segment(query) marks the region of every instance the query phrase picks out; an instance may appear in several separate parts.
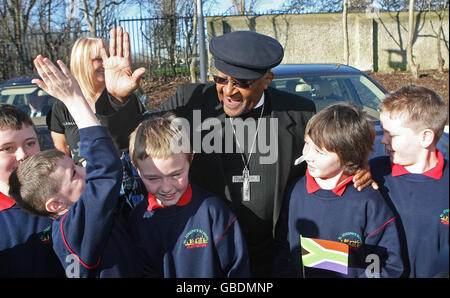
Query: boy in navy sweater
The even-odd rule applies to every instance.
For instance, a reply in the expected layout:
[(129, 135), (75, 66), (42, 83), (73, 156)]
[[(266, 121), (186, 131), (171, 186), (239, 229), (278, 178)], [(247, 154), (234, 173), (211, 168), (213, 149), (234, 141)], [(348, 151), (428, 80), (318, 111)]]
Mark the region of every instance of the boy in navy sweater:
[(115, 213), (118, 201), (122, 176), (122, 167), (118, 153), (106, 128), (101, 126), (85, 100), (76, 80), (62, 62), (58, 61), (62, 73), (47, 59), (39, 56), (33, 61), (43, 81), (33, 80), (46, 92), (63, 101), (80, 129), (81, 149), (87, 161), (86, 169), (75, 165), (72, 159), (57, 150), (48, 150), (34, 155), (23, 162), (19, 166), (10, 176), (10, 194), (23, 209), (38, 215), (54, 218), (52, 229), (53, 248), (65, 269), (67, 277), (134, 277), (138, 271), (135, 250), (123, 223)]
[(386, 97), (380, 105), (380, 118), (383, 129), (383, 136), (381, 141), (387, 149), (389, 156), (374, 158), (370, 163), (372, 174), (380, 186), (381, 192), (398, 217), (397, 223), (401, 234), (402, 254), (405, 264), (404, 277), (432, 277), (432, 264), (438, 257), (440, 250), (448, 248), (449, 240), (448, 222), (449, 198), (449, 172), (448, 161), (444, 159), (441, 153), (436, 147), (447, 120), (448, 110), (444, 101), (436, 92), (425, 87), (412, 85), (400, 89)]
[[(275, 276), (283, 277), (399, 277), (403, 268), (400, 256), (399, 238), (394, 215), (379, 192), (371, 188), (365, 188), (360, 192), (350, 185), (355, 171), (365, 165), (374, 141), (375, 133), (371, 122), (357, 106), (342, 103), (330, 106), (318, 113), (309, 120), (305, 133), (305, 145), (303, 149), (303, 156), (308, 166), (306, 174), (293, 185), (286, 198), (281, 217), (276, 229), (277, 251), (275, 266)], [(310, 267), (303, 268), (300, 236), (344, 243), (349, 246), (348, 265), (347, 275), (329, 270)]]
[(51, 219), (32, 215), (19, 208), (15, 202), (8, 196), (9, 190), (8, 180), (11, 173), (20, 163), (30, 156), (40, 151), (35, 128), (30, 118), (25, 112), (14, 106), (1, 103), (0, 108), (0, 277), (64, 277), (64, 271), (52, 248), (51, 239)]
[(130, 214), (130, 225), (133, 237), (139, 249), (138, 253), (144, 268), (143, 276), (152, 277), (207, 278), (220, 277), (249, 277), (250, 272), (247, 248), (236, 217), (232, 212), (220, 199), (196, 186), (189, 184), (188, 178), (190, 165), (193, 157), (188, 139), (172, 122), (174, 115), (167, 115), (154, 117), (141, 123), (132, 134), (130, 138), (130, 157), (149, 193), (148, 199), (141, 202)]

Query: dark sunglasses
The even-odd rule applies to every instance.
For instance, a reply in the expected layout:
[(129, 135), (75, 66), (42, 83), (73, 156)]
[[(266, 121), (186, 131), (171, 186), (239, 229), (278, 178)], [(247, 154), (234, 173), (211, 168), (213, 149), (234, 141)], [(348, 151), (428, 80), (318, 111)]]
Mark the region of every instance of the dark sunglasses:
[[(253, 81), (242, 80), (234, 79), (232, 81), (232, 85), (239, 88), (246, 89), (250, 87), (253, 82)], [(218, 76), (213, 76), (215, 83), (222, 85), (228, 85), (229, 81), (227, 78), (225, 78)]]

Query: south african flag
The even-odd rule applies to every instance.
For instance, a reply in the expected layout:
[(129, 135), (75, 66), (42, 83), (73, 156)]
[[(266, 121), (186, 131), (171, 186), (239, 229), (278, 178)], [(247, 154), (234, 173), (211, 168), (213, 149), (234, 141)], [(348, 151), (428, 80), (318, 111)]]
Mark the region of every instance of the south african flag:
[(302, 262), (304, 267), (318, 268), (338, 272), (344, 274), (348, 274), (348, 260), (349, 248), (346, 244), (339, 242), (311, 238), (307, 238), (300, 236), (300, 240), (302, 252)]

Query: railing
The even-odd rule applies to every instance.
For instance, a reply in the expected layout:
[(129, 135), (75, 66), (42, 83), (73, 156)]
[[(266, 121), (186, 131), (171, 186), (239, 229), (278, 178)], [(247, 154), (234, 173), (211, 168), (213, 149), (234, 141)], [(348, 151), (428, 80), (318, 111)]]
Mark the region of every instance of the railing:
[[(120, 25), (129, 33), (133, 67), (145, 66), (148, 71), (147, 75), (157, 79), (166, 79), (172, 77), (189, 76), (188, 59), (192, 58), (193, 41), (191, 40), (192, 32), (192, 17), (167, 16), (163, 18), (146, 18), (120, 19), (116, 21), (114, 25)], [(89, 35), (90, 31), (80, 31), (76, 32), (65, 32), (35, 33), (29, 34), (20, 42), (15, 44), (10, 42), (0, 41), (0, 81), (10, 78), (34, 73), (32, 61), (36, 55), (41, 54), (53, 60), (60, 59), (68, 65), (70, 57), (71, 47), (77, 38)], [(101, 32), (98, 36), (108, 36), (108, 32)]]

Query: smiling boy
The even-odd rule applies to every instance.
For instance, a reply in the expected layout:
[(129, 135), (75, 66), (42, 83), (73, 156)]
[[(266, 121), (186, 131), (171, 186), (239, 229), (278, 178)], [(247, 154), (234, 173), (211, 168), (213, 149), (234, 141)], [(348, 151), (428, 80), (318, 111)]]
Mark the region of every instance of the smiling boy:
[(53, 149), (37, 153), (20, 164), (9, 178), (10, 194), (22, 208), (34, 214), (54, 219), (52, 226), (53, 249), (64, 267), (68, 277), (136, 277), (138, 272), (135, 251), (127, 232), (125, 224), (116, 213), (122, 177), (122, 166), (116, 149), (106, 127), (101, 126), (98, 120), (86, 101), (76, 80), (63, 63), (58, 61), (61, 72), (46, 58), (39, 56), (33, 61), (42, 80), (32, 80), (48, 93), (64, 102), (79, 128), (81, 142), (80, 149), (87, 161), (86, 169), (76, 165), (73, 160), (60, 151)]
[(0, 192), (7, 195), (9, 189), (8, 180), (9, 176), (13, 170), (17, 168), (18, 164), (23, 161), (28, 157), (40, 151), (40, 149), (35, 128), (31, 120), (17, 108), (13, 106), (5, 104), (0, 105), (1, 118), (0, 129), (0, 165), (1, 169), (0, 174)]
[(442, 249), (448, 248), (449, 240), (448, 221), (449, 199), (449, 173), (448, 162), (436, 147), (437, 143), (443, 132), (448, 116), (448, 108), (442, 98), (434, 90), (421, 86), (410, 85), (402, 88), (386, 96), (380, 106), (380, 118), (383, 129), (383, 136), (381, 141), (385, 146), (389, 156), (374, 158), (370, 163), (373, 176), (380, 186), (380, 190), (398, 217), (397, 225), (401, 234), (402, 254), (405, 264), (404, 277), (433, 277), (432, 265)]
[(63, 269), (52, 249), (50, 235), (51, 220), (49, 219), (32, 215), (19, 208), (14, 200), (9, 197), (9, 185), (8, 180), (10, 175), (18, 166), (22, 162), (31, 156), (39, 152), (40, 150), (35, 128), (31, 120), (26, 113), (14, 106), (1, 103), (0, 108), (0, 277), (64, 277)]
[[(140, 260), (144, 268), (143, 275), (147, 277), (175, 277), (179, 278), (220, 277), (249, 277), (250, 271), (247, 248), (236, 217), (226, 205), (216, 197), (196, 186), (189, 183), (189, 171), (193, 156), (190, 147), (179, 147), (178, 137), (183, 135), (172, 123), (175, 116), (169, 114), (150, 118), (139, 125), (130, 137), (130, 157), (149, 193), (148, 199), (140, 203), (130, 214), (130, 225), (133, 238), (137, 244)], [(184, 136), (183, 140), (189, 140)]]
[[(366, 188), (359, 192), (351, 186), (355, 170), (364, 167), (373, 145), (375, 134), (372, 124), (367, 115), (355, 105), (344, 103), (329, 106), (312, 117), (308, 122), (305, 133), (305, 145), (303, 149), (303, 156), (307, 164), (307, 171), (305, 177), (299, 179), (291, 189), (287, 196), (280, 221), (277, 226), (276, 236), (277, 242), (277, 255), (275, 265), (276, 270), (275, 275), (283, 277), (367, 277), (365, 268), (369, 265), (366, 261), (367, 256), (375, 255), (378, 260), (376, 272), (380, 277), (399, 277), (403, 269), (400, 255), (399, 238), (394, 215), (385, 202), (379, 192), (371, 188)], [(345, 243), (349, 246), (348, 267), (347, 274), (318, 268), (304, 268), (300, 237), (311, 238)]]

